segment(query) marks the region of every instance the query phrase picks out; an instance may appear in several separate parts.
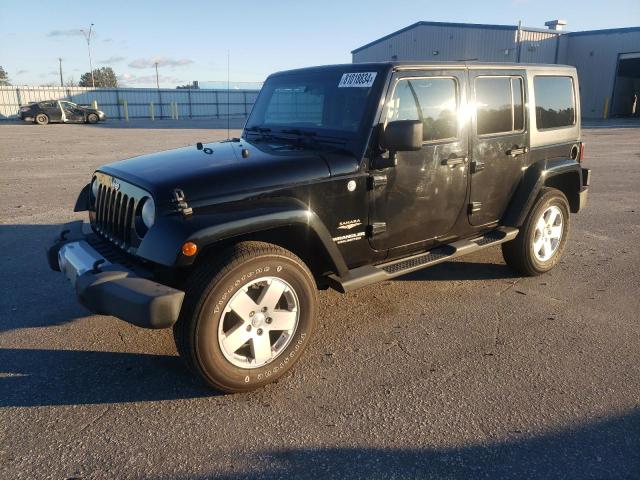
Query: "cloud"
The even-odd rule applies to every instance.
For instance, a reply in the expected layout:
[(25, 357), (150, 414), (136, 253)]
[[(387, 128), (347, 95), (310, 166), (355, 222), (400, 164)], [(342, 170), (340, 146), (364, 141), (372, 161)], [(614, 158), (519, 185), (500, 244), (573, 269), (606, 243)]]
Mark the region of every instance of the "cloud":
[(30, 72), (27, 70), (18, 70), (16, 73), (16, 75), (20, 75)]
[(74, 36), (82, 36), (83, 34), (81, 30), (79, 29), (71, 29), (69, 30), (55, 30), (51, 31), (46, 35), (49, 37), (53, 37)]
[(121, 62), (125, 60), (125, 57), (117, 56), (113, 56), (109, 58), (104, 60), (99, 61), (99, 63), (104, 64), (112, 64)]
[(188, 59), (184, 58), (180, 59), (175, 59), (164, 57), (156, 57), (148, 59), (140, 58), (133, 61), (129, 63), (129, 67), (139, 69), (150, 68), (155, 66), (155, 63), (158, 63), (158, 67), (176, 67), (185, 66), (193, 63), (193, 60)]
[(114, 41), (114, 39), (112, 38), (106, 38), (102, 40), (105, 43), (110, 43)]
[[(137, 76), (127, 72), (117, 76), (118, 82), (123, 85), (141, 85), (156, 86), (156, 75), (151, 75)], [(174, 85), (185, 83), (185, 80), (177, 77), (169, 76), (159, 75), (159, 80), (161, 87), (168, 88), (167, 84)]]

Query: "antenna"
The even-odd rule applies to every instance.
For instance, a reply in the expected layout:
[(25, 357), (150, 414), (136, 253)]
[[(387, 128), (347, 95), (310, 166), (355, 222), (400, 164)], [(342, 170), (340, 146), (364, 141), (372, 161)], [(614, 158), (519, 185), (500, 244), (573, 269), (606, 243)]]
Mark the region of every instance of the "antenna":
[(230, 52), (228, 48), (227, 55), (227, 139), (230, 140)]

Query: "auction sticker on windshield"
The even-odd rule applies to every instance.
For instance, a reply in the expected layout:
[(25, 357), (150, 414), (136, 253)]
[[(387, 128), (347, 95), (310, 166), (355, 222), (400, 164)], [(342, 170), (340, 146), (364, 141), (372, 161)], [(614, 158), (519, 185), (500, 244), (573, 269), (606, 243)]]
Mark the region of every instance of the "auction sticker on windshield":
[(340, 88), (353, 87), (357, 87), (366, 88), (371, 87), (376, 77), (377, 72), (355, 72), (353, 73), (344, 73), (342, 76), (338, 86)]

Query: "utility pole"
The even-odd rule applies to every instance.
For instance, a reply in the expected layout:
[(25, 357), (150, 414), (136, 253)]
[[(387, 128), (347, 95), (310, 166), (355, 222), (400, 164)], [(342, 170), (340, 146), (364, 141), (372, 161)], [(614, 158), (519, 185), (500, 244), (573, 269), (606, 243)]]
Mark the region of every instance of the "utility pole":
[(86, 40), (88, 48), (89, 60), (91, 77), (92, 81), (92, 86), (95, 90), (95, 82), (93, 70), (92, 66), (91, 51), (90, 44), (92, 32), (92, 28), (94, 25), (93, 22), (90, 26), (89, 30), (87, 33), (84, 29), (80, 29), (83, 34)]
[(156, 78), (157, 87), (158, 91), (160, 89), (159, 84), (158, 64), (158, 62), (155, 62)]
[(63, 87), (64, 85), (63, 81), (62, 66), (62, 59), (63, 58), (59, 57), (59, 64), (60, 82), (60, 86)]

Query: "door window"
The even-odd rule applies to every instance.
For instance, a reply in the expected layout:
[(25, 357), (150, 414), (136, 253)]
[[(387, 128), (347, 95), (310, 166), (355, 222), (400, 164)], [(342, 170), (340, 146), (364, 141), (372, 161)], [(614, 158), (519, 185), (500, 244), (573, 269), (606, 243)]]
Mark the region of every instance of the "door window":
[(388, 106), (387, 115), (387, 121), (404, 120), (420, 120), (423, 124), (423, 141), (427, 142), (451, 139), (457, 137), (457, 85), (454, 78), (428, 78), (400, 79)]
[(475, 81), (476, 110), (477, 120), (477, 135), (505, 134), (524, 130), (524, 99), (523, 82), (521, 77), (495, 77), (478, 77)]
[(571, 77), (553, 76), (536, 76), (534, 79), (534, 86), (536, 109), (536, 125), (539, 130), (572, 126), (575, 124), (575, 109), (573, 81)]

